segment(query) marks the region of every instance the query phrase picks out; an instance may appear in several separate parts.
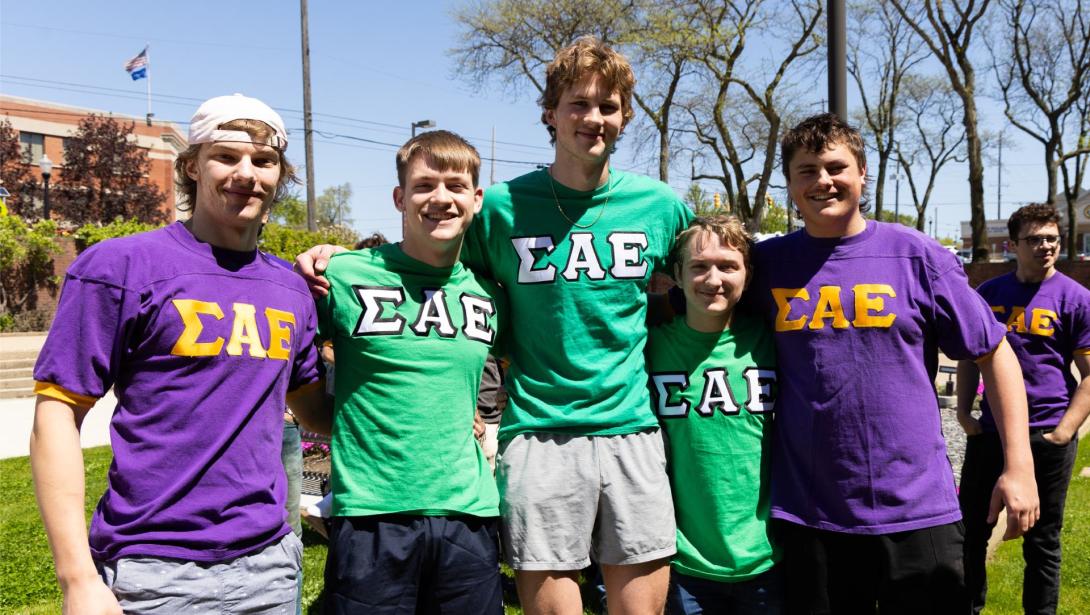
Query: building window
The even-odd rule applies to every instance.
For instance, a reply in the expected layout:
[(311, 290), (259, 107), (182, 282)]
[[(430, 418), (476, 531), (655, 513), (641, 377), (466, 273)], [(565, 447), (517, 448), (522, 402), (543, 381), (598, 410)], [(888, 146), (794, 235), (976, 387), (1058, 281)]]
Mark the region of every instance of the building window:
[(24, 162), (31, 164), (36, 164), (44, 154), (44, 140), (45, 136), (41, 134), (21, 131), (19, 135), (20, 144), (22, 148)]

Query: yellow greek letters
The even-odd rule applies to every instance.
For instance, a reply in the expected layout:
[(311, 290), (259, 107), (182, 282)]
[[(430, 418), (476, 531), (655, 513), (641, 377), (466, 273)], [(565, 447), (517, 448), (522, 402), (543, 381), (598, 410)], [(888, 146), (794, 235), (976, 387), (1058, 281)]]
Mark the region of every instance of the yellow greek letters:
[(284, 324), (296, 325), (295, 314), (273, 308), (267, 307), (264, 312), (269, 325), (270, 337), (268, 352), (268, 359), (288, 360), (290, 356), (291, 330)]
[(773, 288), (772, 293), (778, 308), (775, 327), (776, 331), (790, 331), (801, 330), (805, 325), (807, 318), (805, 315), (793, 320), (788, 319), (791, 308), (790, 300), (795, 299), (799, 299), (802, 301), (809, 301), (809, 294), (805, 288), (796, 289), (778, 288)]
[(1013, 306), (1012, 309), (1011, 314), (1006, 323), (1008, 331), (1023, 333), (1027, 331), (1025, 324), (1025, 308), (1020, 306)]
[[(856, 284), (852, 288), (854, 319), (849, 322), (843, 310), (842, 287), (831, 285), (818, 287), (818, 296), (813, 305), (809, 304), (811, 294), (804, 288), (775, 288), (771, 289), (777, 308), (775, 327), (776, 332), (797, 331), (806, 327), (808, 319), (810, 330), (822, 330), (828, 321), (833, 329), (862, 328), (890, 328), (898, 315), (887, 310), (885, 297), (897, 297), (895, 290), (889, 284)], [(792, 307), (799, 316), (791, 319)]]
[(896, 319), (896, 314), (892, 313), (886, 314), (879, 314), (885, 307), (884, 299), (876, 295), (885, 295), (892, 298), (897, 296), (894, 290), (889, 284), (860, 284), (853, 287), (855, 298), (855, 318), (853, 322), (854, 327), (859, 328), (873, 327), (878, 328), (889, 328)]
[[(1006, 321), (1007, 331), (1019, 333), (1027, 333), (1047, 337), (1053, 337), (1055, 332), (1053, 324), (1058, 319), (1058, 315), (1055, 311), (1044, 308), (1031, 308), (1028, 328), (1026, 322), (1026, 306), (1011, 306), (1011, 316)], [(1001, 314), (1007, 310), (1002, 306), (991, 306), (992, 311)]]
[(199, 314), (210, 315), (220, 321), (224, 315), (218, 303), (184, 299), (176, 299), (172, 301), (182, 319), (184, 328), (170, 354), (181, 356), (213, 356), (219, 354), (224, 342), (223, 338), (216, 338), (213, 342), (201, 343), (197, 341), (203, 329)]
[(234, 312), (234, 318), (231, 336), (226, 348), (227, 354), (234, 356), (242, 356), (242, 344), (248, 344), (250, 351), (250, 356), (254, 358), (264, 358), (268, 355), (261, 343), (260, 335), (257, 328), (256, 317), (256, 310), (254, 306), (246, 303), (234, 303), (232, 307)]
[(832, 318), (832, 327), (836, 329), (848, 329), (849, 324), (843, 313), (840, 296), (841, 286), (820, 286), (819, 295), (812, 319), (809, 325), (810, 329), (824, 329), (826, 318)]
[[(230, 335), (228, 339), (214, 333), (226, 333), (225, 326), (215, 324), (224, 319), (224, 312), (218, 303), (187, 299), (175, 299), (171, 301), (182, 320), (183, 329), (171, 351), (172, 355), (194, 357), (216, 356), (224, 352), (231, 356), (243, 356), (243, 346), (248, 347), (247, 357), (259, 359), (290, 360), (292, 344), (292, 336), (296, 321), (293, 313), (269, 307), (263, 309), (270, 337), (268, 348), (263, 343), (257, 321), (257, 307), (247, 303), (233, 303)], [(200, 341), (203, 333), (205, 341)]]

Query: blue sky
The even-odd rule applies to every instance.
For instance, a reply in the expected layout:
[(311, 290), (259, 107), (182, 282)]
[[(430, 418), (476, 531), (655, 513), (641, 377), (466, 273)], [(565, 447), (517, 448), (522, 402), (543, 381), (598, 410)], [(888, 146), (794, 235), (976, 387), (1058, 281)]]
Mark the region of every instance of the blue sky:
[[(289, 158), (302, 169), (304, 164), (299, 2), (278, 0), (261, 3), (195, 0), (184, 2), (109, 2), (0, 0), (0, 91), (7, 94), (143, 117), (146, 109), (144, 81), (131, 81), (121, 65), (150, 42), (153, 108), (157, 119), (177, 121), (183, 130), (200, 101), (213, 96), (238, 92), (260, 98), (282, 112), (290, 133)], [(533, 169), (533, 162), (551, 162), (552, 152), (531, 91), (519, 96), (493, 83), (477, 84), (459, 75), (449, 52), (462, 34), (449, 12), (462, 1), (338, 2), (311, 0), (309, 4), (313, 111), (315, 115), (315, 176), (317, 189), (349, 181), (353, 186), (353, 225), (364, 234), (378, 229), (392, 239), (400, 238), (400, 226), (390, 195), (396, 180), (392, 158), (396, 147), (408, 138), (412, 121), (429, 119), (470, 139), (486, 157), (492, 157), (490, 137), (494, 127), (497, 143), (494, 158), (512, 161), (495, 164), (497, 182)], [(1045, 197), (1040, 148), (1019, 137), (1017, 150), (1008, 143), (1004, 153), (1003, 211), (1006, 216), (1018, 204)], [(958, 221), (968, 219), (968, 189), (964, 165), (946, 169), (934, 199), (940, 235), (959, 236)], [(623, 140), (614, 161), (619, 168), (653, 174), (655, 169), (633, 161)], [(995, 215), (996, 169), (990, 165), (985, 175), (989, 219)], [(983, 100), (984, 126), (997, 132), (1002, 113)], [(681, 194), (689, 182), (676, 171), (671, 183)], [(911, 208), (906, 185), (902, 182), (902, 212)], [(825, 80), (818, 80), (815, 102), (825, 97)], [(491, 168), (486, 161), (481, 182), (487, 186)], [(893, 207), (893, 188), (890, 182), (886, 202)]]

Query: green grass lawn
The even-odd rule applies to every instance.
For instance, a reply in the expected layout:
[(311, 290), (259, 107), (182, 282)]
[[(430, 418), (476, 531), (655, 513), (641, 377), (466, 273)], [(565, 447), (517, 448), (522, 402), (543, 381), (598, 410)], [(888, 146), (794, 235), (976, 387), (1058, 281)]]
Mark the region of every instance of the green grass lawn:
[[(5, 496), (0, 502), (0, 613), (50, 614), (60, 612), (61, 596), (55, 580), (51, 556), (35, 503), (28, 457), (0, 460), (0, 492)], [(1064, 555), (1060, 613), (1071, 615), (1090, 613), (1090, 479), (1076, 476), (1072, 482), (1067, 502), (1063, 535)], [(1002, 545), (989, 565), (989, 592), (987, 614), (1020, 614), (1022, 564), (1020, 539)], [(327, 549), (322, 538), (307, 529), (304, 535), (304, 612), (319, 612), (314, 607), (323, 587), (322, 573)], [(84, 450), (87, 486), (86, 511), (88, 521), (99, 496), (104, 490), (111, 454), (108, 446)], [(1075, 470), (1090, 466), (1090, 444), (1084, 443), (1079, 452)], [(521, 614), (520, 608), (508, 606), (507, 614)]]
[[(1084, 615), (1090, 612), (1090, 478), (1077, 476), (1082, 468), (1090, 467), (1090, 441), (1080, 442), (1080, 447), (1066, 504), (1064, 526), (1062, 532), (1063, 560), (1061, 574), (1061, 592), (1058, 613), (1062, 615)], [(1023, 566), (1020, 538), (1001, 544), (988, 566), (989, 590), (985, 612), (989, 615), (1020, 614)]]

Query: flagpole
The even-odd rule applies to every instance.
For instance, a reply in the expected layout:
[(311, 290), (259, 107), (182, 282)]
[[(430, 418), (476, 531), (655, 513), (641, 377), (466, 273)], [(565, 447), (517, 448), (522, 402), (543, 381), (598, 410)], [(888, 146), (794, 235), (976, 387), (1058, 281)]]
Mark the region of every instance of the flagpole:
[(145, 49), (146, 71), (146, 77), (147, 85), (146, 89), (147, 95), (147, 109), (146, 122), (147, 126), (151, 126), (153, 116), (151, 102), (151, 81), (150, 58), (150, 43), (146, 43)]

